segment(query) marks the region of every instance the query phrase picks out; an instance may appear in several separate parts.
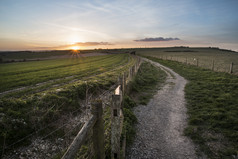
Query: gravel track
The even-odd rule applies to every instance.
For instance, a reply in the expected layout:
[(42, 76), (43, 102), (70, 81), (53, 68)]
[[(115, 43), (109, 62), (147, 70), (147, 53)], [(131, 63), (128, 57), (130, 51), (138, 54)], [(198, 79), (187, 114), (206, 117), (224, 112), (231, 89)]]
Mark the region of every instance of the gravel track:
[(134, 109), (134, 113), (138, 119), (138, 123), (136, 126), (136, 136), (133, 144), (128, 148), (127, 153), (127, 159), (138, 159), (142, 158), (153, 159), (197, 159), (196, 152), (196, 147), (189, 138), (183, 135), (184, 128), (186, 127), (187, 121), (184, 93), (184, 88), (187, 82), (185, 79), (170, 69), (157, 63), (144, 59), (145, 60), (159, 67), (166, 72), (168, 76), (164, 85), (150, 101), (146, 106), (140, 105)]

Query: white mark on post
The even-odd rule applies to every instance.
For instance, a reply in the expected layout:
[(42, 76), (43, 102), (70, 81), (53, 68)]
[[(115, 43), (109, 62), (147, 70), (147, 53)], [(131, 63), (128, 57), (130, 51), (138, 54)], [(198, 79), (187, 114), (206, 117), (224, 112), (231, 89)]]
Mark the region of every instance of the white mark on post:
[(115, 93), (115, 95), (120, 95), (120, 89), (121, 85), (120, 85), (116, 88)]

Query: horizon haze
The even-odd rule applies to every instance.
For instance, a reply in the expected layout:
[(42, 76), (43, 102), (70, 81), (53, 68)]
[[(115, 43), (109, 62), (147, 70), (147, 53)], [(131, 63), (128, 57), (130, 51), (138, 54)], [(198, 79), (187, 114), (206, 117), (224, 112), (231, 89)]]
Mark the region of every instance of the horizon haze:
[(188, 46), (191, 47), (217, 47), (231, 50), (238, 51), (238, 20), (237, 11), (238, 1), (234, 0), (208, 0), (195, 1), (183, 0), (179, 1), (173, 0), (164, 1), (160, 0), (150, 0), (146, 1), (142, 0), (129, 0), (131, 1), (121, 0), (112, 1), (106, 0), (100, 1), (96, 0), (90, 1), (81, 1), (71, 0), (67, 1), (60, 0), (56, 1), (50, 0), (34, 1), (24, 0), (19, 1), (15, 0), (0, 0), (0, 51), (37, 50), (91, 49), (98, 48), (106, 49), (119, 48), (158, 47)]

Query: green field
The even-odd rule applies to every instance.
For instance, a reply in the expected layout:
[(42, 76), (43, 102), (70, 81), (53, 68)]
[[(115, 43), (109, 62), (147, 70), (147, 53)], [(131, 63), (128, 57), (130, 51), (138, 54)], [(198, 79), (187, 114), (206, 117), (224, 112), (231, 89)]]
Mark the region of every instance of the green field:
[(160, 63), (171, 68), (189, 81), (185, 88), (185, 95), (187, 103), (188, 115), (188, 126), (184, 133), (190, 137), (196, 143), (200, 146), (200, 150), (206, 153), (209, 158), (233, 158), (238, 155), (238, 95), (238, 76), (229, 74), (228, 73), (216, 72), (210, 70), (173, 61), (167, 60), (162, 60), (157, 58), (151, 57), (147, 57), (150, 59)]
[[(72, 59), (62, 59), (30, 62), (18, 63), (0, 64), (0, 74), (1, 78), (0, 83), (0, 92), (6, 91), (12, 89), (24, 86), (34, 85), (39, 83), (62, 78), (62, 82), (64, 80), (63, 78), (67, 77), (72, 80), (75, 79), (79, 79), (83, 77), (93, 75), (97, 73), (101, 73), (109, 70), (113, 67), (117, 67), (126, 64), (129, 60), (126, 54), (121, 55), (115, 55), (97, 56)], [(58, 83), (61, 81), (58, 79)]]
[(41, 58), (45, 58), (53, 56), (57, 56), (68, 55), (72, 54), (72, 51), (70, 50), (65, 50), (61, 51), (44, 51), (40, 52), (24, 51), (14, 51), (4, 52), (0, 52), (0, 58), (3, 60), (1, 61), (16, 60), (33, 59)]
[[(0, 88), (1, 92), (12, 90), (16, 90), (13, 92), (4, 92), (7, 94), (2, 94), (0, 101), (0, 127), (1, 131), (0, 136), (0, 144), (1, 154), (3, 149), (10, 150), (16, 146), (20, 146), (27, 143), (32, 137), (36, 135), (49, 138), (53, 138), (62, 137), (68, 131), (62, 127), (67, 120), (62, 123), (61, 119), (67, 118), (67, 116), (77, 116), (81, 111), (82, 102), (88, 94), (96, 96), (104, 90), (108, 90), (111, 86), (117, 82), (119, 75), (128, 70), (131, 66), (135, 64), (136, 59), (128, 54), (116, 54), (114, 55), (94, 56), (81, 58), (67, 59), (60, 59), (40, 61), (24, 62), (8, 63), (0, 64)], [(28, 138), (21, 140), (21, 139), (30, 134), (34, 134)], [(52, 130), (58, 130), (51, 134)], [(22, 88), (19, 90), (15, 89), (17, 88)], [(18, 144), (11, 145), (16, 142)]]
[[(57, 58), (61, 57), (66, 58), (75, 54), (75, 51), (71, 50), (51, 50), (47, 51), (5, 51), (1, 52), (0, 50), (0, 63), (3, 62), (11, 62), (18, 61), (22, 62), (30, 60), (42, 60), (42, 58)], [(91, 53), (108, 53), (112, 54), (119, 53), (125, 53), (125, 49), (105, 49), (107, 50), (101, 49), (97, 49), (93, 50), (81, 50), (76, 52), (80, 52), (81, 55)]]
[[(18, 62), (4, 63), (0, 64), (0, 129), (2, 130), (0, 134), (0, 150), (10, 151), (16, 147), (29, 144), (31, 137), (36, 136), (47, 137), (47, 139), (55, 139), (64, 136), (68, 130), (62, 126), (67, 122), (60, 119), (67, 119), (68, 116), (76, 116), (80, 114), (82, 103), (88, 94), (95, 96), (108, 89), (117, 82), (118, 76), (123, 72), (127, 71), (136, 61), (134, 57), (128, 54), (108, 54), (108, 55), (73, 58), (38, 60), (34, 61)], [(229, 72), (231, 62), (234, 62), (233, 74), (238, 74), (238, 53), (226, 50), (222, 50), (214, 48), (176, 48), (169, 48), (134, 49), (137, 54), (165, 59), (168, 60), (163, 60), (153, 59), (173, 69), (191, 82), (185, 88), (189, 118), (189, 124), (185, 134), (190, 136), (210, 158), (227, 158), (237, 153), (237, 115), (238, 111), (237, 100), (237, 76), (220, 72)], [(29, 58), (43, 58), (52, 56), (47, 54), (24, 53), (20, 55), (19, 52), (8, 56), (19, 60), (30, 54)], [(149, 98), (145, 94), (139, 97), (140, 103), (145, 103)], [(115, 53), (131, 52), (133, 50), (127, 49), (118, 49)], [(68, 54), (68, 52), (53, 52), (52, 55), (59, 56)], [(113, 50), (99, 50), (98, 52), (113, 52)], [(211, 71), (213, 61), (214, 59), (214, 71)], [(191, 65), (197, 65), (197, 58), (199, 68)], [(26, 136), (33, 135), (22, 140), (20, 140)], [(75, 133), (80, 129), (75, 129), (73, 133)], [(51, 134), (52, 130), (58, 130)]]
[[(222, 72), (229, 72), (230, 70), (230, 65), (232, 61), (233, 63), (233, 73), (238, 75), (238, 53), (228, 50), (224, 50), (216, 48), (198, 48), (178, 47), (175, 47), (171, 48), (154, 48), (136, 49), (136, 53), (147, 56), (151, 56), (156, 57), (161, 59), (165, 59), (185, 63), (192, 65), (197, 65), (197, 61), (198, 62), (198, 66), (203, 68), (212, 69), (215, 71)], [(214, 62), (214, 67), (213, 64), (213, 60)]]

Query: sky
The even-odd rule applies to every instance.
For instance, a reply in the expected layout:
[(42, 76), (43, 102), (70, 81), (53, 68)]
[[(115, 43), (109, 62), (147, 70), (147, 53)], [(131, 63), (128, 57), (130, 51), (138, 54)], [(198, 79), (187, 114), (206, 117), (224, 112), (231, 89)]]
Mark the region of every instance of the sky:
[(0, 51), (13, 50), (37, 50), (72, 49), (116, 48), (153, 47), (185, 46), (196, 47), (218, 47), (238, 51), (238, 0), (140, 0), (44, 0), (0, 0)]

